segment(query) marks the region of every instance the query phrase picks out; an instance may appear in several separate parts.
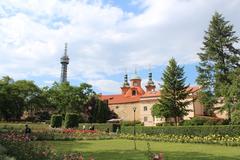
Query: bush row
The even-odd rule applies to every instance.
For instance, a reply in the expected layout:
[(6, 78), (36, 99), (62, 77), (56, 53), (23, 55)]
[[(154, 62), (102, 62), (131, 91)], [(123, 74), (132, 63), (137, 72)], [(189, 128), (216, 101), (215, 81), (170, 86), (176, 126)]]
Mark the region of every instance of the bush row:
[(79, 123), (79, 125), (78, 129), (88, 129), (92, 126), (94, 126), (95, 129), (100, 131), (104, 131), (104, 132), (108, 130), (111, 132), (116, 132), (120, 131), (120, 124), (110, 123), (91, 123), (93, 124), (87, 123)]
[(123, 126), (134, 126), (134, 124), (137, 125), (142, 125), (144, 124), (140, 121), (134, 121), (136, 122), (132, 121), (122, 121), (121, 124)]
[(234, 137), (217, 135), (199, 136), (189, 136), (183, 135), (185, 136), (179, 135), (171, 135), (163, 134), (155, 135), (137, 134), (136, 136), (127, 134), (122, 134), (118, 137), (125, 139), (129, 139), (133, 140), (134, 139), (138, 140), (151, 141), (171, 142), (176, 143), (195, 143), (212, 144), (216, 144), (230, 146), (240, 146), (240, 136)]
[[(74, 113), (67, 113), (65, 116), (65, 122), (64, 127), (67, 128), (74, 128), (78, 127), (79, 119), (79, 115)], [(62, 115), (52, 115), (51, 120), (51, 127), (56, 128), (60, 128), (62, 127), (62, 123), (63, 119)]]
[(229, 123), (229, 121), (224, 119), (211, 117), (204, 116), (200, 116), (198, 117), (194, 117), (190, 120), (188, 120), (182, 121), (184, 122), (180, 125), (188, 126), (203, 125), (228, 125)]
[[(141, 134), (155, 135), (160, 134), (182, 135), (204, 136), (215, 134), (221, 135), (238, 136), (240, 135), (240, 125), (219, 125), (215, 126), (177, 126), (179, 127), (174, 126), (154, 127), (135, 126), (136, 130), (136, 133)], [(133, 134), (133, 129), (134, 127), (126, 126), (122, 126), (121, 129), (121, 133), (129, 134)]]

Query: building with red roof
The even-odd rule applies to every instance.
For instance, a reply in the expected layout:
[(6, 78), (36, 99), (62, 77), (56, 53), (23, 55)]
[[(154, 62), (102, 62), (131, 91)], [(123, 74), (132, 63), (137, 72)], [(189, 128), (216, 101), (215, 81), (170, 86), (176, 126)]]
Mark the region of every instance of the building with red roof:
[[(141, 77), (136, 73), (131, 77), (129, 85), (127, 73), (124, 78), (124, 82), (121, 88), (122, 94), (106, 95), (100, 95), (100, 99), (108, 101), (109, 108), (116, 113), (121, 120), (126, 121), (134, 121), (134, 112), (133, 108), (136, 108), (135, 115), (135, 119), (144, 123), (144, 125), (152, 126), (166, 121), (164, 118), (156, 118), (151, 115), (151, 109), (153, 105), (157, 103), (160, 96), (161, 92), (156, 90), (156, 87), (152, 78), (152, 73), (150, 72), (148, 77), (148, 81), (146, 85), (144, 90), (141, 84)], [(192, 99), (192, 103), (188, 107), (190, 113), (186, 116), (182, 118), (189, 119), (195, 116), (199, 116), (203, 115), (203, 107), (196, 98), (197, 94), (200, 89), (197, 85), (193, 87), (189, 87), (189, 90), (191, 90), (191, 95), (189, 95), (189, 99)]]

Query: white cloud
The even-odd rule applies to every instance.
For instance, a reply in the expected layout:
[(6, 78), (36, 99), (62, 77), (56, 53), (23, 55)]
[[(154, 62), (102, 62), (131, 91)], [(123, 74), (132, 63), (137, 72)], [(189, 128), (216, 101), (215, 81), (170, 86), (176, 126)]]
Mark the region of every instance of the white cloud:
[(227, 20), (229, 20), (235, 25), (235, 29), (239, 33), (240, 20), (238, 16), (240, 12), (239, 8), (240, 4), (240, 0), (211, 0), (213, 1), (201, 0), (132, 0), (132, 4), (144, 10), (138, 14), (127, 12), (123, 9), (109, 4), (105, 4), (100, 1), (78, 0), (65, 1), (55, 0), (26, 0), (22, 1), (14, 0), (0, 1), (0, 45), (0, 75), (10, 75), (17, 79), (22, 78), (48, 76), (58, 77), (60, 74), (60, 67), (59, 58), (62, 56), (65, 42), (69, 43), (69, 54), (70, 58), (69, 71), (69, 76), (70, 80), (86, 81), (91, 82), (102, 91), (116, 91), (120, 88), (118, 82), (105, 78), (124, 72), (125, 68), (132, 69), (137, 65), (139, 69), (146, 68), (150, 64), (156, 66), (164, 64), (172, 57), (175, 57), (180, 63), (185, 64), (193, 63), (198, 61), (196, 54), (201, 46), (203, 35), (208, 26), (209, 21), (213, 13), (216, 11), (223, 13)]
[(122, 84), (116, 81), (110, 80), (102, 80), (104, 79), (100, 80), (90, 81), (88, 83), (93, 85), (94, 87), (95, 85), (95, 88), (101, 91), (104, 91), (106, 93), (116, 93), (116, 94), (120, 93), (121, 89), (120, 91), (120, 88)]

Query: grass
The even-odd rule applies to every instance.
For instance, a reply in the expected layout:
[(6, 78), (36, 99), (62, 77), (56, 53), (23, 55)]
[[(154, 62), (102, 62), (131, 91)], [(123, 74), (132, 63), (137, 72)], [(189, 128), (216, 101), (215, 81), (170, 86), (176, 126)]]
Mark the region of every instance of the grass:
[(28, 122), (24, 123), (25, 122), (20, 123), (18, 122), (14, 123), (10, 122), (12, 123), (6, 122), (0, 122), (0, 129), (3, 128), (7, 128), (20, 130), (24, 130), (25, 128), (25, 124), (28, 124), (31, 129), (34, 130), (48, 129), (49, 124), (39, 123), (26, 123)]
[[(85, 157), (89, 157), (91, 154), (97, 160), (147, 160), (146, 154), (148, 149), (147, 148), (147, 141), (137, 141), (137, 149), (138, 150), (134, 151), (133, 141), (129, 140), (115, 139), (113, 140), (107, 140), (73, 141), (47, 141), (56, 149), (58, 153), (71, 152), (81, 152)], [(150, 142), (151, 151), (156, 153), (163, 152), (165, 160), (240, 160), (240, 147), (230, 147), (214, 145), (198, 144), (188, 144), (172, 143), (154, 142)]]

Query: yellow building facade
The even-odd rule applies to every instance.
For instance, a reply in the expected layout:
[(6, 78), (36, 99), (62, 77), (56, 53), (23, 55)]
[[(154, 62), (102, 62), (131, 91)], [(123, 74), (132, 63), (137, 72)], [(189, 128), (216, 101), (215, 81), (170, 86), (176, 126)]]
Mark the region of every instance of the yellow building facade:
[[(156, 124), (165, 122), (165, 118), (157, 118), (152, 116), (151, 111), (153, 105), (157, 103), (160, 96), (160, 91), (156, 91), (156, 87), (152, 79), (152, 73), (149, 73), (148, 81), (146, 85), (144, 90), (141, 83), (141, 78), (135, 73), (131, 78), (129, 84), (127, 75), (125, 75), (124, 80), (123, 86), (121, 88), (122, 92), (121, 94), (107, 95), (102, 95), (99, 97), (103, 100), (107, 100), (110, 110), (114, 111), (122, 121), (134, 121), (134, 108), (136, 108), (135, 115), (135, 120), (143, 122), (145, 126), (155, 126)], [(203, 116), (203, 106), (199, 103), (197, 98), (200, 87), (196, 86), (194, 87), (190, 87), (191, 91), (188, 100), (192, 101), (187, 108), (189, 111), (187, 116), (183, 117), (183, 119), (189, 119), (195, 116)]]

